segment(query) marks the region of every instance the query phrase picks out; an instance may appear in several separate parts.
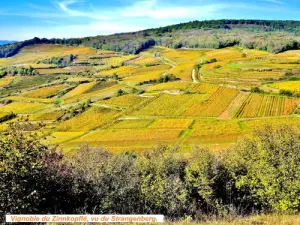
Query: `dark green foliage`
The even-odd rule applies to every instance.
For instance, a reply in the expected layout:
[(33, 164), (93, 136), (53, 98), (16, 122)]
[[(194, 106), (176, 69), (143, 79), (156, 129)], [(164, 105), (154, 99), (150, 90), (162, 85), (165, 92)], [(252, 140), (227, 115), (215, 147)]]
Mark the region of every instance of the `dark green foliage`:
[(157, 79), (151, 80), (140, 82), (139, 85), (154, 83), (163, 83), (179, 80), (179, 78), (178, 78), (172, 74), (163, 74)]
[(259, 87), (255, 87), (251, 89), (251, 92), (256, 93), (264, 93)]
[(283, 95), (291, 97), (300, 97), (300, 93), (298, 92), (286, 90), (280, 90), (280, 94)]
[(37, 71), (30, 66), (26, 67), (21, 66), (15, 67), (17, 66), (11, 66), (13, 67), (2, 68), (2, 72), (1, 70), (0, 74), (8, 75), (6, 74), (17, 75), (37, 75), (38, 73)]
[(294, 75), (295, 74), (291, 71), (287, 71), (289, 72), (285, 72), (284, 76), (285, 76), (289, 77)]
[(300, 142), (299, 138), (291, 128), (285, 126), (277, 129), (267, 127), (263, 130), (256, 131), (253, 138), (244, 140), (238, 143), (233, 150), (228, 153), (226, 163), (229, 170), (234, 180), (235, 186), (239, 192), (244, 193), (241, 203), (248, 204), (252, 203), (256, 209), (259, 209), (264, 212), (295, 212), (299, 211), (300, 201)]
[(41, 44), (52, 43), (52, 41), (44, 38), (42, 39), (40, 39), (36, 37), (35, 38), (28, 40), (20, 42), (17, 42), (12, 44), (8, 44), (0, 46), (0, 57), (10, 57), (16, 54), (24, 47), (36, 44)]
[(198, 219), (202, 215), (207, 215), (211, 214), (225, 216), (229, 211), (228, 206), (230, 202), (229, 196), (226, 194), (232, 190), (228, 190), (226, 182), (229, 182), (229, 178), (224, 167), (221, 160), (209, 150), (197, 149), (193, 151), (193, 155), (189, 161), (185, 169), (185, 178), (187, 185), (187, 189), (189, 193), (189, 200), (192, 204), (193, 208), (193, 213)]
[(53, 57), (49, 59), (45, 59), (41, 61), (42, 63), (47, 64), (54, 64), (58, 66), (58, 67), (62, 67), (71, 66), (73, 61), (76, 57), (71, 54), (70, 55), (63, 57)]
[(0, 78), (1, 78), (7, 75), (7, 72), (5, 68), (0, 68)]
[(2, 219), (4, 215), (9, 213), (14, 214), (21, 214), (48, 213), (52, 212), (61, 213), (66, 213), (75, 212), (78, 205), (76, 206), (77, 199), (72, 197), (72, 187), (69, 182), (73, 179), (70, 175), (71, 169), (62, 163), (62, 156), (56, 152), (56, 148), (51, 148), (41, 143), (41, 136), (34, 133), (25, 132), (17, 126), (12, 126), (10, 130), (5, 133), (1, 133), (0, 146), (0, 216)]
[[(87, 110), (90, 106), (91, 102), (90, 98), (89, 100), (79, 103), (78, 104), (67, 109), (63, 110), (63, 112), (62, 116), (58, 118), (58, 121), (65, 121), (71, 119), (71, 118), (76, 116), (82, 113)], [(60, 105), (62, 100), (60, 99), (57, 100), (57, 105)]]
[(178, 78), (172, 74), (164, 74), (162, 75), (158, 78), (157, 83), (164, 83), (172, 81), (178, 80)]
[[(128, 214), (139, 213), (143, 213), (141, 208), (142, 206), (140, 196), (140, 178), (137, 163), (138, 162), (135, 154), (133, 153), (113, 154), (101, 148), (92, 149), (88, 146), (82, 146), (78, 153), (73, 160), (76, 167), (74, 171), (75, 176), (78, 177), (91, 184), (91, 188), (89, 191), (90, 195), (86, 200), (86, 212), (99, 214), (112, 213)], [(86, 187), (83, 186), (79, 183), (75, 183), (74, 186), (78, 193), (83, 192)]]
[(113, 154), (101, 148), (92, 148), (86, 145), (82, 146), (74, 156), (66, 161), (55, 150), (41, 143), (38, 135), (23, 132), (19, 129), (13, 129), (0, 139), (0, 206), (1, 217), (6, 213), (53, 213), (63, 213), (74, 214), (78, 213), (101, 214), (163, 214), (169, 219), (179, 219), (190, 217), (197, 220), (209, 216), (218, 216), (222, 217), (233, 213), (242, 215), (257, 212), (284, 212), (295, 213), (299, 212), (300, 200), (300, 140), (290, 127), (273, 128), (267, 127), (262, 130), (255, 132), (252, 138), (243, 139), (233, 148), (223, 153), (218, 155), (211, 151), (202, 149), (195, 149), (190, 157), (184, 158), (178, 147), (159, 146), (155, 149), (146, 151), (137, 155), (132, 152)]
[(13, 113), (11, 113), (9, 114), (4, 116), (0, 118), (0, 123), (10, 120), (16, 117), (17, 115)]
[(13, 101), (9, 99), (1, 99), (0, 102), (0, 104), (4, 104), (4, 105), (12, 103)]
[(292, 91), (284, 90), (280, 90), (280, 94), (288, 96), (293, 96), (293, 92)]
[(120, 51), (132, 54), (137, 54), (143, 50), (155, 45), (160, 45), (172, 48), (179, 48), (183, 47), (196, 48), (222, 48), (237, 45), (248, 48), (253, 48), (270, 51), (275, 53), (293, 49), (299, 49), (300, 21), (279, 21), (257, 20), (210, 20), (208, 21), (195, 21), (164, 27), (129, 33), (116, 34), (107, 36), (100, 36), (80, 38), (60, 39), (42, 39), (36, 38), (20, 42), (0, 46), (0, 57), (9, 57), (18, 53), (23, 47), (36, 44), (46, 43), (77, 46), (80, 45), (106, 50)]
[(174, 219), (182, 217), (188, 210), (189, 203), (188, 200), (188, 195), (184, 178), (185, 174), (184, 169), (187, 161), (177, 156), (178, 148), (169, 148), (165, 146), (162, 146), (153, 151), (150, 151), (144, 154), (139, 161), (139, 168), (141, 176), (141, 190), (142, 198), (145, 199), (145, 210), (149, 213), (161, 213), (169, 216)]
[(126, 94), (126, 92), (124, 90), (120, 89), (117, 91), (117, 96), (121, 96)]

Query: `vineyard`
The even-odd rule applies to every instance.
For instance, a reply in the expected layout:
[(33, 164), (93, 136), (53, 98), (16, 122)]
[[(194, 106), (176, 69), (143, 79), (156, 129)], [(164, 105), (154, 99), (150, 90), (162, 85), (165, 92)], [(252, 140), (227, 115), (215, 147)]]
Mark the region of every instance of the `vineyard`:
[(207, 117), (218, 117), (229, 105), (233, 99), (237, 96), (238, 93), (239, 92), (233, 89), (223, 87), (219, 87), (209, 98), (208, 100), (202, 103), (197, 104), (193, 104), (192, 107), (185, 111), (184, 114), (186, 116)]
[[(298, 51), (291, 51), (275, 54), (263, 51), (245, 49), (234, 47), (212, 50), (171, 49), (157, 46), (143, 51), (135, 55), (83, 47), (75, 47), (44, 44), (23, 48), (16, 56), (0, 59), (0, 69), (4, 75), (0, 80), (0, 130), (5, 131), (10, 123), (19, 123), (24, 127), (28, 121), (34, 124), (34, 129), (49, 136), (44, 142), (57, 145), (68, 153), (75, 153), (79, 145), (86, 144), (104, 147), (114, 152), (133, 150), (139, 152), (160, 144), (180, 145), (188, 153), (196, 144), (214, 150), (225, 149), (255, 129), (267, 125), (277, 126), (286, 124), (292, 127), (300, 134), (300, 117), (299, 80), (300, 72)], [(35, 68), (37, 74), (26, 74), (24, 68)], [(38, 124), (44, 124), (41, 128)]]
[(60, 123), (60, 124), (57, 128), (58, 131), (86, 131), (91, 130), (104, 125), (109, 122), (114, 118), (116, 118), (119, 114), (120, 116), (120, 112), (107, 109), (103, 108), (92, 107), (83, 113), (68, 120), (64, 122)]
[(96, 82), (89, 82), (91, 83), (86, 83), (78, 85), (77, 87), (70, 91), (65, 94), (62, 98), (65, 99), (70, 98), (75, 96), (80, 95), (86, 92), (90, 89), (96, 85)]
[(275, 88), (281, 90), (287, 91), (296, 92), (300, 93), (300, 81), (288, 81), (284, 82), (281, 82), (269, 85), (270, 87)]
[(64, 89), (67, 89), (67, 86), (65, 85), (54, 85), (56, 86), (51, 86), (38, 89), (33, 91), (28, 92), (22, 96), (25, 96), (23, 97), (36, 98), (46, 98), (55, 94), (60, 91)]
[(283, 97), (269, 96), (264, 96), (256, 94), (251, 94), (248, 98), (244, 103), (240, 110), (239, 111), (236, 116), (239, 118), (245, 118), (250, 117), (248, 118), (259, 117), (280, 116), (284, 116), (289, 115), (297, 108), (296, 100), (292, 98)]

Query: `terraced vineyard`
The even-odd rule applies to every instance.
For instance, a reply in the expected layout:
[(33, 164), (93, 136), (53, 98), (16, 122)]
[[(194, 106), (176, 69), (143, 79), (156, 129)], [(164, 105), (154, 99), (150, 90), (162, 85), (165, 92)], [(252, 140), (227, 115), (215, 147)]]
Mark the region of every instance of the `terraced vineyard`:
[[(144, 51), (137, 55), (133, 55), (82, 47), (70, 47), (44, 44), (24, 48), (16, 55), (10, 58), (0, 59), (0, 69), (10, 71), (0, 79), (0, 130), (5, 130), (9, 123), (19, 123), (32, 122), (36, 127), (50, 135), (45, 141), (52, 144), (58, 144), (65, 152), (74, 153), (79, 145), (86, 143), (93, 146), (102, 146), (116, 152), (129, 150), (142, 151), (159, 144), (181, 145), (188, 152), (195, 144), (217, 150), (226, 148), (256, 128), (269, 124), (276, 126), (284, 124), (291, 125), (300, 134), (300, 100), (297, 94), (299, 90), (300, 64), (294, 62), (300, 61), (299, 51), (290, 51), (278, 54), (273, 54), (266, 52), (232, 47), (216, 50), (169, 49), (164, 47), (154, 47)], [(18, 67), (36, 69), (36, 74), (19, 74), (11, 71), (18, 71)], [(73, 59), (65, 65), (53, 64), (53, 59)], [(37, 127), (40, 122), (47, 124), (41, 128)]]
[(184, 112), (185, 117), (186, 116), (207, 117), (218, 117), (229, 105), (233, 99), (237, 96), (238, 92), (237, 90), (232, 89), (223, 87), (219, 87), (209, 98), (208, 100), (199, 104), (194, 104), (188, 109)]
[(284, 97), (268, 96), (264, 96), (256, 94), (253, 94), (249, 96), (249, 97), (245, 102), (238, 113), (237, 112), (237, 117), (240, 118), (244, 118), (251, 117), (249, 118), (258, 117), (280, 116), (284, 116), (289, 115), (293, 113), (297, 106), (296, 101), (296, 99)]

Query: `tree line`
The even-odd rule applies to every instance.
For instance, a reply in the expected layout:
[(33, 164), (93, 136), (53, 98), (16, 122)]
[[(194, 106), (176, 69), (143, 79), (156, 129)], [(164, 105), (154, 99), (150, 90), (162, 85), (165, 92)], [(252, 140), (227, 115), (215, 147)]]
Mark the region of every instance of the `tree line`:
[(200, 148), (195, 148), (189, 157), (182, 157), (179, 147), (161, 146), (138, 154), (130, 151), (118, 154), (114, 154), (102, 148), (92, 148), (87, 145), (83, 145), (74, 156), (63, 156), (56, 147), (46, 145), (40, 140), (44, 137), (31, 132), (25, 132), (17, 125), (12, 125), (6, 133), (1, 132), (0, 145), (0, 215), (3, 220), (4, 214), (78, 214), (163, 214), (170, 220), (189, 218), (196, 220), (212, 217), (225, 217), (229, 215), (245, 215), (253, 213), (298, 213), (300, 208), (300, 138), (290, 127), (282, 127), (276, 128), (268, 127), (254, 132), (253, 136), (239, 141), (234, 147), (222, 153), (217, 154), (211, 151)]
[(0, 46), (0, 57), (9, 57), (18, 53), (23, 47), (36, 44), (56, 44), (76, 46), (82, 45), (99, 49), (118, 51), (133, 54), (137, 54), (141, 51), (155, 45), (160, 45), (173, 48), (189, 47), (190, 48), (222, 48), (230, 46), (238, 45), (243, 47), (260, 49), (276, 53), (288, 50), (300, 48), (300, 41), (299, 37), (300, 31), (300, 21), (294, 21), (243, 20), (210, 20), (206, 21), (196, 21), (141, 31), (130, 33), (123, 33), (105, 36), (100, 36), (80, 38), (58, 39), (34, 38), (30, 40)]

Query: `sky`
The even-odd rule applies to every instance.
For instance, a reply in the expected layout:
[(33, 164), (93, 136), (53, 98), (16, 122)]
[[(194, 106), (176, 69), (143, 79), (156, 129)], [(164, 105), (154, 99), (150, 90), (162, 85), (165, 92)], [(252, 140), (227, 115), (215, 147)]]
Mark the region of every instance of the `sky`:
[(135, 31), (197, 20), (224, 19), (252, 19), (283, 20), (300, 20), (300, 0), (249, 0), (245, 1), (233, 0), (1, 0), (0, 9), (0, 40), (23, 40), (30, 39), (34, 37), (59, 38), (81, 37), (112, 34), (117, 33)]

